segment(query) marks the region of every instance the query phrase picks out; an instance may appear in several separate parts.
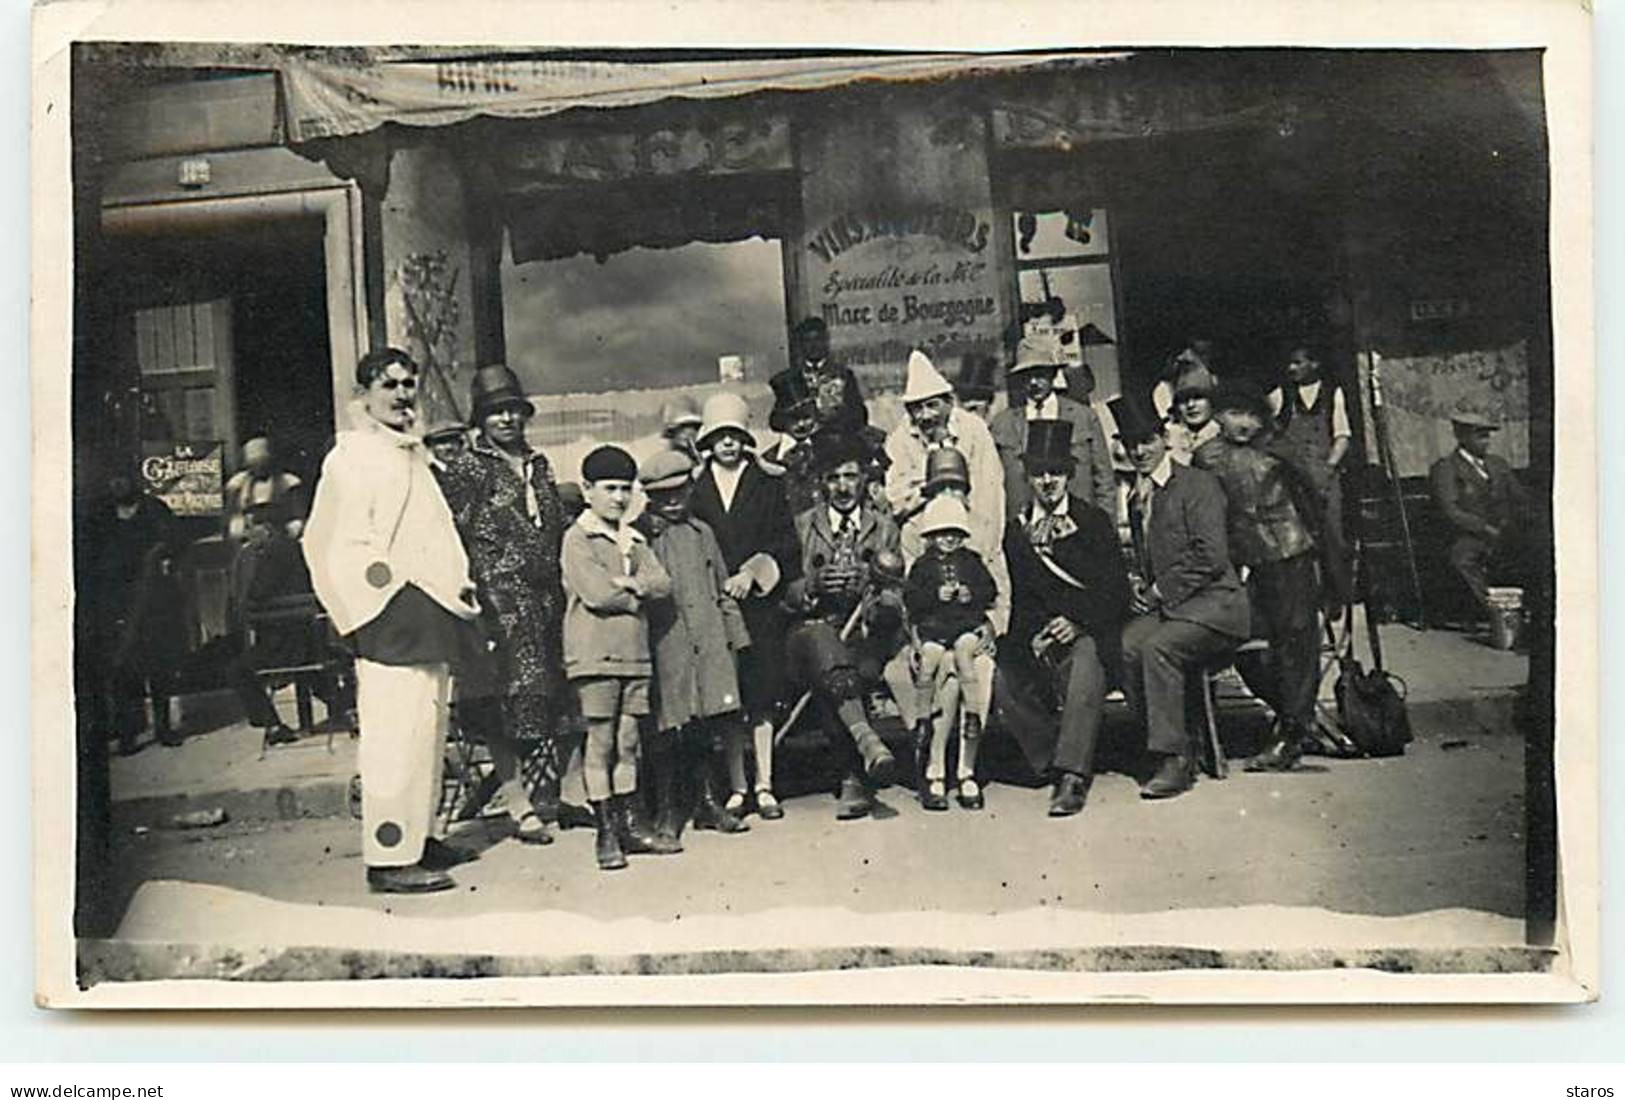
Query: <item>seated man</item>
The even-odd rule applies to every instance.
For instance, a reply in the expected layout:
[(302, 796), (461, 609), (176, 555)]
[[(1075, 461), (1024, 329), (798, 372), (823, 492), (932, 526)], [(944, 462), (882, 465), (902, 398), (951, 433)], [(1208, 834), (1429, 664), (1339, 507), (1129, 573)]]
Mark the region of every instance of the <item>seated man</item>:
[[(233, 595), (246, 623), (250, 613), (302, 595), (310, 598), (315, 608), (310, 577), (297, 538), (298, 521), (290, 515), (286, 503), (262, 503), (252, 506), (247, 538), (234, 566)], [(266, 744), (292, 743), (298, 736), (282, 722), (259, 675), (259, 669), (307, 663), (313, 659), (310, 624), (303, 620), (267, 624), (258, 629), (253, 642), (230, 663), (227, 676), (250, 723), (263, 731)], [(354, 728), (354, 700), (342, 692), (335, 676), (324, 675), (316, 679), (313, 689), (327, 707), (329, 718), (342, 720)]]
[(1129, 585), (1112, 518), (1088, 501), (1069, 492), (1076, 461), (1071, 448), (1071, 424), (1066, 421), (1038, 421), (1030, 425), (1023, 457), (1032, 502), (1008, 524), (1003, 543), (1013, 588), (1013, 611), (1007, 644), (1000, 650), (1001, 690), (1046, 695), (1060, 705), (1059, 729), (1015, 734), (1034, 757), (1029, 743), (1035, 736), (1053, 746), (1048, 758), (1055, 782), (1048, 814), (1061, 818), (1082, 811), (1092, 780), (1093, 759), (1106, 693), (1107, 668), (1116, 666), (1119, 637), (1130, 599)]
[(1173, 462), (1159, 417), (1142, 404), (1120, 397), (1111, 407), (1118, 430), (1138, 475), (1128, 506), (1137, 567), (1132, 580), (1131, 620), (1121, 634), (1125, 695), (1146, 728), (1149, 750), (1161, 758), (1154, 775), (1141, 789), (1143, 799), (1166, 799), (1182, 794), (1194, 785), (1201, 706), (1197, 677), (1204, 666), (1234, 650), (1250, 634), (1247, 597), (1229, 557), (1224, 492), (1212, 474)]
[(253, 522), (253, 509), (258, 505), (288, 503), (290, 516), (302, 517), (304, 509), (302, 503), (292, 499), (302, 492), (301, 479), (281, 468), (270, 439), (264, 435), (256, 435), (248, 440), (242, 447), (243, 468), (226, 481), (223, 492), (227, 508), (227, 534), (229, 539), (239, 543), (245, 539)]
[(824, 504), (806, 511), (794, 521), (801, 552), (801, 575), (787, 586), (785, 604), (796, 621), (785, 642), (788, 672), (794, 687), (811, 692), (815, 710), (833, 737), (844, 768), (837, 817), (843, 820), (866, 816), (873, 807), (872, 788), (892, 780), (896, 761), (870, 723), (863, 705), (864, 692), (879, 679), (881, 668), (894, 651), (900, 621), (902, 567), (897, 527), (890, 518), (865, 504), (864, 448), (855, 436), (826, 430), (816, 437), (813, 462), (823, 481)]
[(1448, 557), (1482, 609), (1488, 609), (1488, 591), (1492, 574), (1521, 584), (1526, 576), (1525, 559), (1527, 547), (1524, 535), (1531, 520), (1528, 495), (1506, 461), (1488, 452), (1491, 435), (1499, 428), (1493, 421), (1477, 413), (1459, 412), (1451, 418), (1458, 448), (1435, 463), (1429, 473), (1433, 497), (1454, 533)]

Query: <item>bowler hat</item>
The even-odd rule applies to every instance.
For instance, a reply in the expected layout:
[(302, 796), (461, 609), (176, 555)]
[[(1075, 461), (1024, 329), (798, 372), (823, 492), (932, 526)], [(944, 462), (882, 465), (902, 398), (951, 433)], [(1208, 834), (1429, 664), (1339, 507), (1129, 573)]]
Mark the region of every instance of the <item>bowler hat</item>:
[(867, 449), (861, 439), (847, 432), (827, 428), (819, 431), (812, 439), (813, 470), (820, 476), (848, 462), (856, 462), (863, 466), (867, 459)]
[(977, 354), (964, 357), (954, 384), (955, 391), (961, 400), (992, 400), (996, 391), (995, 379), (998, 362), (991, 356)]
[(1065, 420), (1034, 420), (1027, 423), (1028, 434), (1026, 446), (1020, 457), (1026, 468), (1063, 468), (1072, 471), (1076, 464), (1072, 451), (1072, 422)]
[(776, 431), (784, 431), (798, 412), (809, 408), (816, 409), (816, 396), (804, 373), (798, 368), (777, 373), (769, 379), (774, 395), (774, 403), (769, 415), (769, 427)]
[(1126, 444), (1160, 435), (1164, 424), (1147, 402), (1123, 396), (1108, 402), (1108, 409), (1116, 424), (1118, 437)]
[(470, 388), (471, 423), (477, 427), (486, 416), (504, 407), (515, 405), (523, 408), (527, 416), (534, 415), (535, 407), (526, 396), (515, 373), (505, 365), (497, 364), (478, 368), (473, 375)]
[(944, 446), (931, 450), (926, 457), (924, 491), (929, 494), (938, 488), (950, 485), (957, 485), (968, 492), (970, 488), (968, 464), (963, 453), (951, 446)]
[(667, 448), (656, 452), (643, 462), (638, 472), (638, 478), (646, 492), (650, 493), (681, 488), (692, 481), (694, 463), (688, 454), (675, 448)]

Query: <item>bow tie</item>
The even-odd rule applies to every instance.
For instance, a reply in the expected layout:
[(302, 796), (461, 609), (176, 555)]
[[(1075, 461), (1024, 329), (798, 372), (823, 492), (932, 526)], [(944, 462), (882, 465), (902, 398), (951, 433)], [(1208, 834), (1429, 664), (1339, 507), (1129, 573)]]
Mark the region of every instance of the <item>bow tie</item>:
[(1076, 532), (1077, 526), (1068, 514), (1042, 513), (1034, 517), (1028, 524), (1028, 536), (1035, 548), (1045, 552), (1057, 541), (1065, 538)]

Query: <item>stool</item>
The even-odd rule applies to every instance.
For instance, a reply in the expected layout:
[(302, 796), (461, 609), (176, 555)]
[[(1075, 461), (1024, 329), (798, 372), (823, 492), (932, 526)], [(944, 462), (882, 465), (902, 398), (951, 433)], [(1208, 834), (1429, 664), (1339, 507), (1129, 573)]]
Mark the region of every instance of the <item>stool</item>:
[(1268, 651), (1269, 643), (1262, 639), (1250, 639), (1242, 644), (1234, 651), (1204, 665), (1199, 671), (1205, 733), (1204, 743), (1201, 747), (1203, 771), (1213, 778), (1222, 780), (1228, 777), (1229, 767), (1219, 734), (1215, 680), (1222, 673), (1233, 666), (1236, 656), (1243, 652)]

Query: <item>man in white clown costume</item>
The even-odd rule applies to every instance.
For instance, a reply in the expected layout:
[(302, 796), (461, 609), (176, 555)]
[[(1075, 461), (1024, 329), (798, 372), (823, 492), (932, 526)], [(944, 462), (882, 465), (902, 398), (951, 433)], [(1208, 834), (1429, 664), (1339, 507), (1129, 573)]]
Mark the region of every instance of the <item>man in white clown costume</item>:
[(360, 398), (350, 406), (351, 428), (341, 432), (325, 460), (303, 541), (315, 591), (336, 629), (355, 648), (363, 814), (363, 855), (369, 888), (381, 893), (428, 893), (455, 885), (444, 869), (459, 860), (453, 850), (430, 837), (447, 726), (452, 664), (470, 650), (477, 608), (466, 555), (420, 438), (411, 432), (417, 417), (418, 365), (402, 350), (384, 349), (367, 354), (355, 369)]

